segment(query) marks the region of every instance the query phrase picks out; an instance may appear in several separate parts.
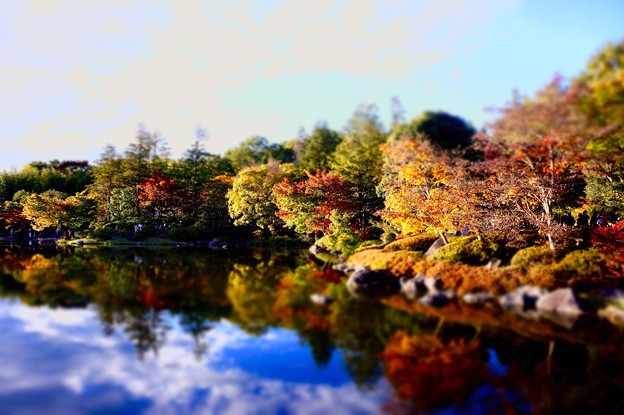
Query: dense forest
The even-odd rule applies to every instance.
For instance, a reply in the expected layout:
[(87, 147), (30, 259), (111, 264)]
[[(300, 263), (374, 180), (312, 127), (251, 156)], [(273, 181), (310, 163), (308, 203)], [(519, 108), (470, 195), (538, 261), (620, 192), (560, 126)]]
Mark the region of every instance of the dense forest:
[(499, 111), (497, 120), (479, 131), (460, 117), (441, 111), (428, 111), (406, 121), (398, 99), (392, 102), (392, 126), (384, 128), (374, 105), (361, 105), (340, 132), (319, 123), (310, 133), (280, 144), (271, 144), (265, 137), (253, 136), (221, 156), (204, 151), (205, 132), (198, 129), (195, 141), (180, 160), (170, 159), (165, 138), (141, 125), (132, 143), (121, 153), (109, 145), (93, 166), (83, 161), (32, 162), (20, 170), (0, 173), (1, 226), (7, 235), (24, 238), (33, 230), (66, 237), (125, 238), (140, 240), (154, 235), (180, 241), (204, 240), (224, 236), (302, 236), (332, 250), (350, 253), (359, 247), (422, 234), (467, 234), (504, 243), (507, 247), (524, 248), (545, 243), (551, 250), (588, 246), (591, 238), (621, 239), (624, 207), (624, 42), (606, 45), (589, 62), (584, 70), (571, 80), (556, 76), (532, 96), (516, 97)]

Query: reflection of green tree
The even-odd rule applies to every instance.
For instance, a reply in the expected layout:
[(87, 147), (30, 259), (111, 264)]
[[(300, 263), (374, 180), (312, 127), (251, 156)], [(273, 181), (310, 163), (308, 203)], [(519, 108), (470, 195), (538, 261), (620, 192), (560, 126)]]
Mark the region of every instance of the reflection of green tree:
[(333, 305), (331, 318), (332, 336), (337, 347), (342, 350), (348, 371), (360, 387), (371, 387), (381, 374), (381, 368), (379, 362), (379, 356), (394, 333), (402, 329), (406, 329), (415, 334), (419, 333), (426, 322), (426, 318), (418, 315), (412, 315), (386, 307), (376, 301), (365, 299), (358, 299), (351, 296), (344, 284), (331, 286), (330, 294), (337, 300)]
[(273, 309), (274, 315), (280, 319), (280, 324), (296, 331), (301, 339), (310, 346), (314, 360), (319, 367), (324, 367), (330, 362), (334, 351), (334, 347), (330, 333), (329, 314), (329, 308), (311, 304), (310, 295), (316, 292), (323, 293), (329, 284), (321, 279), (315, 278), (318, 268), (309, 262), (285, 273), (277, 288), (276, 299)]
[(238, 264), (234, 264), (229, 276), (229, 281), (227, 291), (227, 295), (232, 304), (233, 310), (232, 320), (249, 333), (256, 334), (261, 334), (268, 328), (276, 325), (277, 320), (273, 315), (272, 310), (274, 299), (274, 279), (272, 275), (267, 273), (265, 268), (266, 264), (262, 263), (257, 268), (250, 265)]
[(162, 346), (166, 339), (166, 333), (170, 328), (163, 319), (161, 313), (152, 309), (145, 310), (138, 307), (134, 309), (128, 310), (121, 315), (122, 324), (124, 325), (124, 330), (127, 334), (129, 339), (134, 343), (140, 360), (143, 360), (146, 354), (151, 351), (154, 355), (158, 355), (158, 351)]

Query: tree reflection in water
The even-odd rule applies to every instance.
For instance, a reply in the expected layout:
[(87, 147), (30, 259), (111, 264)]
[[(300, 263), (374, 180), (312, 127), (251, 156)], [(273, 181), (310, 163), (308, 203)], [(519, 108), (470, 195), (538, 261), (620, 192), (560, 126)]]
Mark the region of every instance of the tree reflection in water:
[[(580, 321), (572, 331), (544, 322), (526, 320), (502, 313), (496, 308), (473, 309), (456, 302), (440, 309), (428, 308), (398, 297), (380, 301), (353, 297), (346, 289), (341, 275), (310, 260), (304, 251), (285, 251), (278, 254), (269, 251), (221, 252), (187, 249), (67, 249), (36, 252), (6, 248), (0, 257), (0, 297), (15, 298), (28, 305), (47, 305), (54, 308), (91, 307), (96, 311), (105, 335), (121, 333), (134, 344), (139, 359), (158, 355), (175, 323), (192, 338), (192, 353), (199, 362), (211, 351), (206, 335), (224, 319), (256, 337), (276, 328), (291, 329), (309, 350), (319, 369), (328, 368), (337, 355), (361, 391), (373, 390), (383, 376), (395, 389), (396, 393), (381, 410), (391, 413), (417, 412), (441, 409), (469, 412), (478, 408), (484, 412), (547, 413), (567, 413), (598, 408), (616, 413), (623, 408), (618, 396), (624, 396), (624, 335), (603, 321)], [(312, 304), (309, 296), (315, 292), (333, 298), (331, 305)], [(555, 346), (549, 356), (549, 343)]]

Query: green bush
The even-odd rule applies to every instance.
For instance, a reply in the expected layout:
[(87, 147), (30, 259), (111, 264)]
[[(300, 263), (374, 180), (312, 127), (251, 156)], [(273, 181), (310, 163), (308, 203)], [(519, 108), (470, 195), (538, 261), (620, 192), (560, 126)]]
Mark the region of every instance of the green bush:
[(474, 236), (468, 236), (466, 237), (457, 237), (451, 240), (449, 244), (438, 249), (433, 256), (434, 260), (448, 261), (454, 263), (463, 263), (471, 265), (481, 265), (486, 263), (495, 255), (499, 248), (497, 244), (491, 241), (480, 240)]
[(557, 265), (559, 272), (564, 275), (569, 273), (575, 275), (580, 278), (587, 278), (601, 274), (604, 262), (599, 252), (594, 249), (590, 249), (586, 250), (579, 250), (568, 253)]
[(565, 286), (574, 286), (582, 283), (589, 282), (592, 278), (601, 276), (603, 272), (604, 261), (598, 252), (592, 248), (588, 250), (579, 250), (568, 253), (560, 262), (549, 264), (536, 264), (528, 270), (526, 283), (542, 286), (550, 288)]
[(404, 251), (426, 251), (439, 237), (439, 235), (431, 234), (424, 234), (412, 237), (408, 237), (396, 240), (386, 245), (383, 249), (385, 252)]
[(538, 246), (532, 246), (518, 251), (512, 258), (510, 264), (521, 268), (525, 270), (536, 264), (541, 264), (545, 265), (554, 263), (556, 260), (556, 253), (546, 245), (540, 245)]

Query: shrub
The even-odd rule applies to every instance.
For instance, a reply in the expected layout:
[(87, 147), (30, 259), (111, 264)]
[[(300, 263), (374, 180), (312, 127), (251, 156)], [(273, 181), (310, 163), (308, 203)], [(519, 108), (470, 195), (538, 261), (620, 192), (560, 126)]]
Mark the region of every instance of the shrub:
[(383, 250), (386, 252), (403, 251), (426, 251), (439, 237), (439, 235), (431, 234), (418, 235), (418, 236), (402, 238), (392, 242), (386, 245)]
[(541, 245), (539, 246), (532, 246), (519, 251), (511, 258), (511, 265), (519, 267), (525, 270), (536, 264), (550, 264), (555, 262), (556, 258), (555, 252), (546, 245)]
[(498, 245), (491, 241), (480, 240), (473, 235), (468, 237), (457, 237), (450, 241), (449, 244), (438, 249), (433, 256), (433, 260), (442, 260), (454, 263), (459, 262), (472, 265), (479, 265), (484, 264), (492, 258), (499, 249)]

